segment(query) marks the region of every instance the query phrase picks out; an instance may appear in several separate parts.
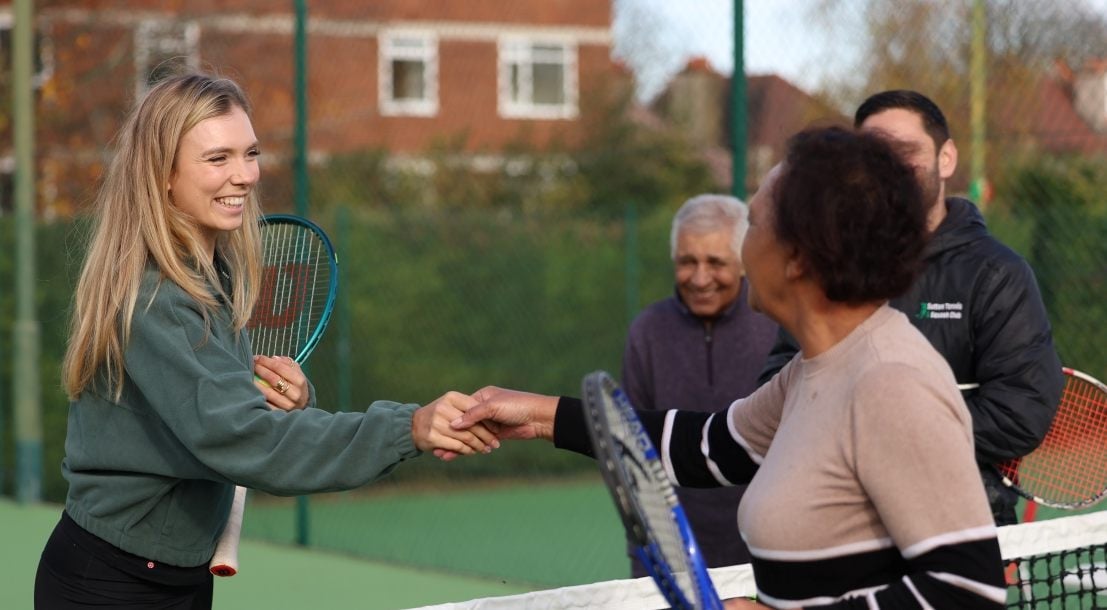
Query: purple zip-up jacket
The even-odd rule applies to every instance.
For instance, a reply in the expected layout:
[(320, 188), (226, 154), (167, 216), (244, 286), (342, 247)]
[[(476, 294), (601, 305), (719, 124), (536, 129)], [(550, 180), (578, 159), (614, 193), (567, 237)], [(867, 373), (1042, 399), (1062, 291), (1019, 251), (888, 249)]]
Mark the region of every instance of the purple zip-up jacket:
[[(738, 297), (719, 317), (708, 320), (694, 315), (676, 295), (654, 303), (641, 312), (630, 326), (623, 362), (622, 383), (634, 406), (646, 410), (683, 409), (701, 411), (718, 411), (726, 408), (736, 399), (746, 396), (757, 387), (757, 377), (776, 338), (777, 324), (767, 317), (750, 309), (747, 301), (748, 285), (743, 277)], [(737, 505), (746, 486), (712, 489), (677, 489), (678, 495), (692, 525), (697, 542), (710, 567), (749, 563), (748, 551), (739, 536), (737, 525)], [(634, 576), (646, 575), (641, 565), (632, 560)]]

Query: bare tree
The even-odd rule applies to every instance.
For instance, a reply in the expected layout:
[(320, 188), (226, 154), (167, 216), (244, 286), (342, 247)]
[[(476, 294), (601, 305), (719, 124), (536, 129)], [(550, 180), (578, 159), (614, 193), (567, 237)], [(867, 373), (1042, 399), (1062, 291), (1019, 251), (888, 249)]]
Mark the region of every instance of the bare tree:
[(686, 61), (688, 32), (683, 32), (667, 21), (660, 3), (653, 0), (614, 0), (613, 34), (614, 40), (613, 56), (627, 65), (634, 74), (636, 83), (636, 99), (646, 103), (662, 90), (671, 77), (682, 69)]

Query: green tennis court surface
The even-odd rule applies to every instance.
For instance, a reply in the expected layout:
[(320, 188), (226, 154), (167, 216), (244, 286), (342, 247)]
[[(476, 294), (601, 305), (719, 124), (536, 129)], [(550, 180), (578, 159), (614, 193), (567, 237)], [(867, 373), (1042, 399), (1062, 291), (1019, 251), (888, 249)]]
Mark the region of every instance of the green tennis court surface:
[[(507, 481), (446, 481), (416, 486), (394, 485), (384, 482), (354, 492), (310, 497), (310, 541), (316, 546), (378, 561), (390, 565), (416, 566), (538, 589), (579, 584), (629, 577), (629, 568), (622, 526), (609, 495), (598, 475), (571, 479), (518, 478)], [(265, 498), (248, 503), (243, 531), (251, 538), (292, 544), (295, 530), (295, 502), (285, 499)]]
[[(215, 607), (219, 609), (266, 608), (308, 608), (312, 610), (400, 609), (628, 577), (622, 527), (599, 476), (568, 480), (520, 479), (490, 484), (457, 482), (413, 487), (383, 483), (355, 492), (311, 497), (309, 527), (313, 549), (292, 546), (295, 533), (295, 500), (271, 498), (248, 503), (244, 526), (247, 537), (240, 551), (240, 574), (215, 581)], [(31, 608), (34, 574), (42, 547), (60, 515), (60, 505), (21, 506), (6, 499), (0, 501), (0, 534), (4, 551), (0, 554), (0, 609)]]
[[(314, 610), (395, 609), (523, 592), (530, 589), (491, 580), (453, 575), (433, 570), (391, 566), (342, 555), (246, 541), (239, 552), (243, 571), (231, 578), (215, 580), (215, 604), (216, 609), (281, 608), (304, 608)], [(0, 529), (3, 541), (0, 557), (0, 608), (16, 610), (31, 609), (34, 576), (42, 546), (60, 515), (61, 507), (53, 505), (20, 506), (8, 500), (0, 500)]]
[[(627, 577), (621, 526), (602, 483), (587, 480), (558, 484), (517, 481), (510, 485), (461, 490), (456, 485), (447, 492), (424, 490), (349, 495), (339, 498), (313, 497), (311, 504), (312, 541), (336, 550), (329, 552), (255, 541), (259, 535), (281, 541), (292, 541), (294, 516), (292, 502), (268, 506), (256, 502), (247, 510), (246, 527), (253, 539), (245, 540), (240, 553), (242, 571), (235, 577), (215, 581), (215, 608), (308, 608), (312, 610), (398, 609), (531, 591), (569, 584), (590, 583)], [(31, 609), (34, 574), (43, 544), (61, 513), (57, 505), (20, 506), (7, 499), (0, 500), (0, 609)], [(1090, 511), (1062, 511), (1040, 507), (1039, 521)], [(373, 560), (352, 556), (356, 553), (374, 556)]]

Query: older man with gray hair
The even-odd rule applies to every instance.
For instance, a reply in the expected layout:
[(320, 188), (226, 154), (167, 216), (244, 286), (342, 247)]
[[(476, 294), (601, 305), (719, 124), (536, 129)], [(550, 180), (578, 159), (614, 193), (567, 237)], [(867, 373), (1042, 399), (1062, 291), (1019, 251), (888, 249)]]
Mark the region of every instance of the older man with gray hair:
[[(674, 216), (671, 233), (671, 254), (674, 265), (675, 294), (649, 306), (639, 314), (630, 327), (623, 360), (622, 382), (633, 404), (640, 409), (682, 408), (713, 411), (724, 409), (734, 400), (745, 396), (757, 387), (756, 380), (776, 337), (777, 326), (772, 320), (750, 309), (746, 297), (748, 289), (739, 252), (748, 226), (746, 205), (738, 199), (726, 195), (704, 194), (688, 199)], [(739, 535), (736, 518), (737, 506), (745, 486), (713, 489), (677, 489), (707, 564), (713, 567), (749, 562), (749, 554)], [(632, 576), (639, 577), (647, 575), (643, 566), (631, 555)]]

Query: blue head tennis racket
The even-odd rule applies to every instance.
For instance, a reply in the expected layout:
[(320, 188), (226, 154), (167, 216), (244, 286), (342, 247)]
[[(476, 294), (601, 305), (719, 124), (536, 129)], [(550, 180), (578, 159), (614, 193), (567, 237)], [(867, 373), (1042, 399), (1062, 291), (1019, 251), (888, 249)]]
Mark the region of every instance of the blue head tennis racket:
[(722, 604), (714, 588), (684, 512), (666, 475), (658, 453), (649, 438), (625, 393), (607, 373), (598, 370), (583, 379), (584, 410), (596, 457), (603, 477), (634, 547), (634, 551), (669, 603), (677, 610), (722, 610)]

